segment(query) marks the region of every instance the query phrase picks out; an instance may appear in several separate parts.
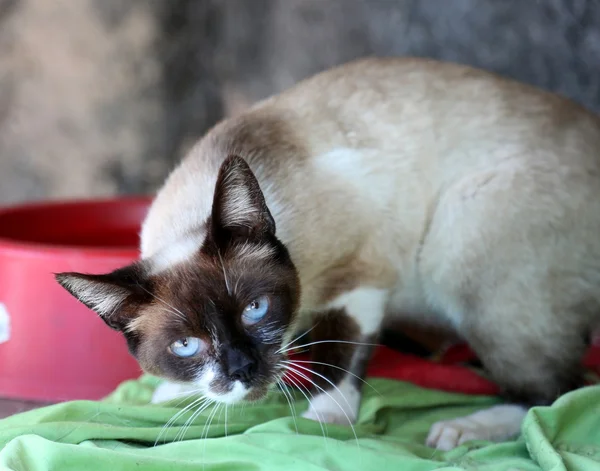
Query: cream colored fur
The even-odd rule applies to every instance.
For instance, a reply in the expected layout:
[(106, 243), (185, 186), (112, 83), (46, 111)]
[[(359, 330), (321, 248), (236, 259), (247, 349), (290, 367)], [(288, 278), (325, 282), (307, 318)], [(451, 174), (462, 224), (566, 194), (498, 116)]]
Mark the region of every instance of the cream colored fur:
[[(494, 376), (512, 388), (529, 388), (542, 395), (539, 384), (553, 385), (552, 372), (544, 370), (545, 359), (561, 364), (564, 350), (575, 349), (563, 361), (570, 364), (582, 348), (576, 340), (597, 319), (600, 290), (600, 123), (596, 117), (565, 99), (480, 71), (456, 65), (416, 59), (366, 59), (324, 72), (216, 126), (202, 139), (169, 178), (155, 200), (142, 231), (142, 256), (149, 259), (180, 260), (163, 254), (200, 231), (210, 211), (218, 167), (228, 154), (235, 153), (246, 159), (258, 179), (277, 226), (277, 236), (286, 245), (299, 272), (302, 290), (301, 310), (306, 313), (343, 301), (353, 289), (367, 289), (390, 293), (385, 302), (387, 315), (418, 313), (425, 320), (449, 325), (470, 341), (482, 359), (493, 365)], [(536, 358), (529, 349), (536, 344)], [(522, 373), (515, 377), (515, 364)], [(364, 318), (358, 324), (371, 326)], [(360, 315), (370, 316), (365, 307)]]

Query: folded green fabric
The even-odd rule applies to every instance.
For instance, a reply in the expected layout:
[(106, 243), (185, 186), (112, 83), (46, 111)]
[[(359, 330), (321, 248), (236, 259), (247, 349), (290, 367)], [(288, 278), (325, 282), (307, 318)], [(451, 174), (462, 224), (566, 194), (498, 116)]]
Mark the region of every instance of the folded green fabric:
[[(524, 422), (522, 437), (515, 441), (501, 444), (473, 442), (446, 453), (438, 452), (423, 445), (429, 426), (436, 421), (470, 413), (496, 403), (494, 398), (445, 393), (391, 380), (369, 379), (373, 389), (365, 387), (359, 420), (353, 431), (348, 427), (328, 425), (322, 429), (318, 423), (292, 416), (286, 395), (276, 391), (260, 404), (228, 406), (209, 405), (190, 422), (192, 414), (203, 403), (202, 399), (190, 399), (169, 405), (150, 405), (149, 400), (158, 380), (147, 376), (123, 384), (103, 402), (79, 401), (60, 404), (16, 415), (0, 421), (0, 469), (36, 471), (73, 470), (105, 471), (130, 470), (201, 470), (212, 471), (263, 470), (268, 471), (359, 470), (363, 471), (472, 469), (500, 471), (515, 470), (600, 470), (600, 386), (589, 387), (566, 395), (550, 407), (532, 409)], [(296, 391), (291, 402), (297, 417), (307, 406), (307, 400)], [(192, 406), (174, 419), (167, 429), (164, 424), (187, 406)]]

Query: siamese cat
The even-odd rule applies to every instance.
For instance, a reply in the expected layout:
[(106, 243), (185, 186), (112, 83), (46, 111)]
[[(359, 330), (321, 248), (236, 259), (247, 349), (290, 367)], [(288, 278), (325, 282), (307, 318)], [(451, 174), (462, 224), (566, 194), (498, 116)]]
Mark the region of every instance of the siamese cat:
[(559, 395), (581, 385), (580, 361), (588, 344), (592, 327), (600, 321), (600, 119), (567, 99), (473, 68), (430, 60), (410, 58), (367, 58), (325, 71), (213, 127), (172, 173), (156, 197), (141, 230), (141, 261), (107, 274), (58, 273), (60, 284), (122, 334), (144, 371), (169, 380), (155, 392), (155, 403), (175, 397), (187, 388), (224, 403), (259, 400), (284, 375), (288, 350), (299, 343), (297, 333), (310, 330), (313, 379), (317, 386), (305, 417), (343, 425), (355, 421), (359, 409), (361, 381), (385, 320), (401, 317), (425, 325), (444, 326), (469, 343), (507, 398), (507, 403), (467, 416), (434, 424), (425, 442), (445, 451), (473, 439), (503, 440), (517, 434), (528, 407), (552, 403)]

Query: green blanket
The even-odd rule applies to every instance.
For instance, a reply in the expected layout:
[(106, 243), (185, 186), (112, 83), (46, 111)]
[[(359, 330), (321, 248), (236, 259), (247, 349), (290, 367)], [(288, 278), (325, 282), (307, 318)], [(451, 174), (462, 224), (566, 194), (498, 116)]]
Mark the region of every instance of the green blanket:
[[(325, 470), (358, 470), (362, 471), (468, 469), (501, 471), (510, 470), (600, 470), (600, 386), (590, 387), (565, 395), (551, 407), (532, 409), (524, 422), (522, 436), (516, 441), (500, 444), (473, 442), (447, 453), (438, 452), (423, 445), (429, 427), (435, 421), (466, 414), (495, 403), (494, 398), (469, 396), (424, 389), (402, 382), (379, 379), (369, 380), (377, 392), (367, 387), (355, 433), (348, 427), (328, 425), (323, 431), (317, 423), (292, 416), (286, 396), (274, 391), (265, 401), (255, 405), (208, 407), (190, 424), (185, 425), (191, 414), (183, 413), (165, 430), (165, 423), (192, 400), (169, 406), (147, 404), (157, 380), (145, 376), (139, 380), (124, 383), (108, 398), (102, 402), (80, 401), (60, 404), (20, 414), (0, 421), (0, 469), (35, 471), (42, 470), (114, 471), (123, 470), (235, 470), (302, 471)], [(297, 414), (306, 408), (307, 401), (298, 393), (292, 400)]]

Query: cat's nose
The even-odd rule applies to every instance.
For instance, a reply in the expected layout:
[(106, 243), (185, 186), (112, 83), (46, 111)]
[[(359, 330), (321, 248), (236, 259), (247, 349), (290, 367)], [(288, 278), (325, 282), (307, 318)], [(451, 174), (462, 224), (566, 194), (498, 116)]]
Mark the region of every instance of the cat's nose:
[(256, 362), (248, 355), (238, 350), (231, 349), (227, 353), (227, 370), (229, 377), (232, 381), (238, 380), (244, 383), (249, 383), (256, 369)]

